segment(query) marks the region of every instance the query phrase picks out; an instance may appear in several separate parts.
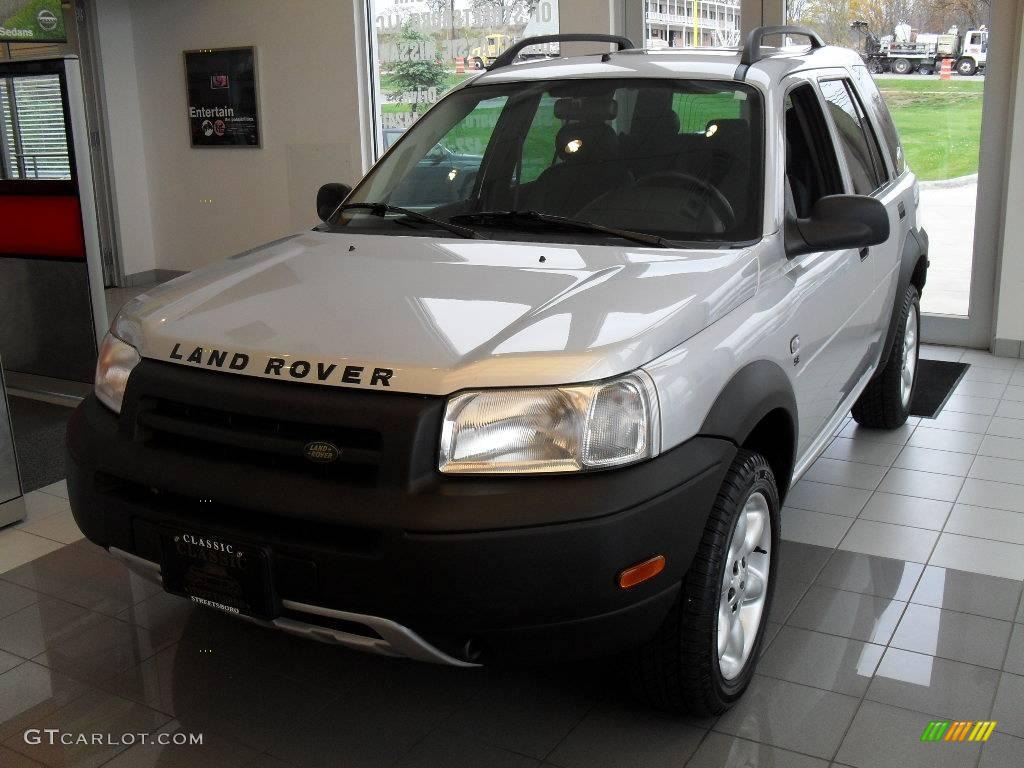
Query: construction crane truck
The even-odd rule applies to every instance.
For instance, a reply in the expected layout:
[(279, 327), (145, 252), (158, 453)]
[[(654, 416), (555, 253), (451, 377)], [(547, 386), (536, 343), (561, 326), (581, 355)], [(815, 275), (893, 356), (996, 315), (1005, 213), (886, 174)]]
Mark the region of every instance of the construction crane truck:
[(915, 73), (930, 74), (941, 68), (943, 60), (952, 60), (954, 70), (960, 75), (969, 76), (985, 71), (988, 49), (988, 30), (984, 25), (977, 29), (961, 34), (955, 26), (944, 34), (915, 32), (908, 24), (897, 25), (893, 34), (879, 37), (870, 30), (866, 21), (855, 21), (850, 25), (862, 38), (862, 56), (871, 73), (891, 72), (895, 74), (905, 75)]

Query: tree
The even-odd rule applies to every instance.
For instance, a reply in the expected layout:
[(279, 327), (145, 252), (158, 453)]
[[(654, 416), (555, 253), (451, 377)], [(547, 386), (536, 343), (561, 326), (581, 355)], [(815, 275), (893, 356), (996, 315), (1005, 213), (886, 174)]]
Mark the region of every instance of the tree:
[(416, 114), (421, 98), (422, 89), (441, 86), (448, 75), (448, 70), (435, 46), (432, 58), (425, 55), (432, 42), (431, 38), (415, 27), (411, 22), (407, 21), (403, 26), (396, 40), (400, 57), (390, 70), (394, 82), (401, 89), (416, 92), (416, 99), (412, 106), (412, 114)]

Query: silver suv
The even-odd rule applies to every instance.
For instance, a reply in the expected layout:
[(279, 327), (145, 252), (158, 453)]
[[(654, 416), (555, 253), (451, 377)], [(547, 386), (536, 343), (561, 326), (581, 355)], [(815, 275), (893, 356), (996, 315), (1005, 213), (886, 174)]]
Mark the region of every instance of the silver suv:
[[(464, 667), (510, 659), (624, 654), (639, 689), (658, 707), (720, 713), (741, 695), (753, 675), (777, 577), (781, 502), (851, 410), (860, 425), (895, 429), (908, 417), (918, 359), (919, 297), (926, 278), (928, 240), (918, 225), (918, 192), (888, 111), (856, 53), (826, 46), (812, 31), (784, 27), (755, 29), (741, 51), (634, 50), (628, 40), (591, 34), (527, 40), (440, 101), (402, 137), (354, 189), (333, 183), (318, 193), (322, 225), (183, 277), (133, 301), (116, 319), (101, 349), (94, 394), (75, 413), (69, 429), (69, 487), (76, 520), (90, 540), (198, 604), (343, 646)], [(616, 52), (513, 64), (525, 44), (581, 39), (617, 43)], [(768, 35), (807, 39), (810, 45), (765, 48)]]

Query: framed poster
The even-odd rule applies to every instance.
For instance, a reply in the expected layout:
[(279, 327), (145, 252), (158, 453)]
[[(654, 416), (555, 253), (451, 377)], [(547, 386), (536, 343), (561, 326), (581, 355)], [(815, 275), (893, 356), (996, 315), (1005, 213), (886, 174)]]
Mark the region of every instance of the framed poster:
[(62, 43), (67, 41), (67, 34), (61, 0), (0, 0), (0, 42), (49, 43)]
[(254, 47), (193, 50), (184, 52), (189, 124), (192, 147), (228, 147), (257, 148), (261, 146), (256, 65), (256, 51)]

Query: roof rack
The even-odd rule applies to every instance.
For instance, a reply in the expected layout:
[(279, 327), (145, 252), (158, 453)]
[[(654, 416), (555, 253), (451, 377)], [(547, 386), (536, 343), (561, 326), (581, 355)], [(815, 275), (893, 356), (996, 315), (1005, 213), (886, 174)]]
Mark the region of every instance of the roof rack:
[(600, 42), (617, 45), (620, 51), (635, 48), (634, 43), (628, 38), (616, 35), (593, 33), (566, 33), (529, 37), (520, 41), (502, 53), (487, 69), (492, 71), (512, 64), (518, 56), (525, 48), (535, 45), (556, 42)]
[(740, 63), (733, 79), (744, 81), (748, 68), (763, 58), (762, 47), (764, 37), (779, 35), (787, 35), (808, 37), (812, 51), (826, 46), (824, 40), (814, 31), (806, 27), (785, 25), (777, 26), (763, 26), (752, 29), (747, 37), (742, 50)]

